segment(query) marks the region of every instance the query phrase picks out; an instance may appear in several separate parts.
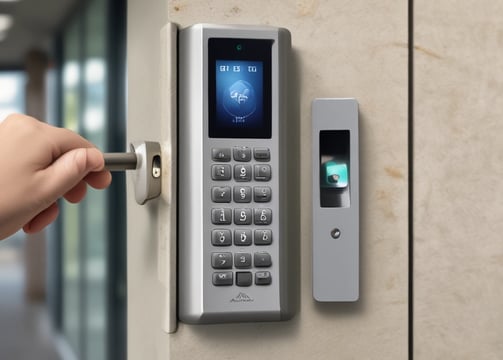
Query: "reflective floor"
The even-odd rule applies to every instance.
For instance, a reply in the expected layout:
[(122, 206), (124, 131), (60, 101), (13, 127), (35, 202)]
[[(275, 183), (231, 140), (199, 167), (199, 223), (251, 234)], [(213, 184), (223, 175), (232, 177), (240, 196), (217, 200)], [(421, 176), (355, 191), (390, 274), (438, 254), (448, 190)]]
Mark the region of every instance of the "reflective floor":
[(23, 248), (21, 239), (7, 239), (0, 243), (0, 359), (41, 360), (59, 360), (55, 347), (46, 307), (39, 303), (28, 303), (24, 296), (24, 279), (22, 263)]

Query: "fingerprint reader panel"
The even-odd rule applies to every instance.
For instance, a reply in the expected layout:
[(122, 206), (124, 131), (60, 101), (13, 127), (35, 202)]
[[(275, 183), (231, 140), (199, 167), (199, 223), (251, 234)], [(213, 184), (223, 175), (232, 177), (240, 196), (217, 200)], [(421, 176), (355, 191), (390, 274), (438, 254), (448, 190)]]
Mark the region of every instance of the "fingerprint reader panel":
[(312, 232), (313, 256), (312, 260), (313, 272), (313, 297), (318, 302), (344, 302), (357, 301), (359, 297), (359, 166), (358, 105), (355, 99), (314, 99), (312, 111), (312, 151), (313, 221)]

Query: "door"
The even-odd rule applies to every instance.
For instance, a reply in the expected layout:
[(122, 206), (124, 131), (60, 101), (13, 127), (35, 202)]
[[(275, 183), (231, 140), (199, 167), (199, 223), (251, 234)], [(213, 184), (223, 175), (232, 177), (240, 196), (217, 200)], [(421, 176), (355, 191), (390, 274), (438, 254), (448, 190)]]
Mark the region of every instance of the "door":
[(503, 326), (502, 298), (503, 294), (503, 244), (501, 240), (503, 195), (502, 166), (503, 101), (501, 95), (503, 76), (501, 69), (501, 54), (503, 50), (503, 8), (500, 3), (485, 1), (458, 3), (454, 7), (450, 1), (443, 1), (416, 4), (414, 22), (414, 204), (414, 353), (416, 359), (501, 359), (503, 354), (503, 344), (501, 337)]

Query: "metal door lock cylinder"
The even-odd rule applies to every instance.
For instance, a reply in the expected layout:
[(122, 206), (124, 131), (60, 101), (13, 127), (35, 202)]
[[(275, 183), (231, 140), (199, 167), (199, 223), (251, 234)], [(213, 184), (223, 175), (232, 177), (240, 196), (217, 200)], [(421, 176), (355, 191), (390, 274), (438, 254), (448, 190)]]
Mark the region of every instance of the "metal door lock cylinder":
[(149, 200), (156, 198), (160, 195), (161, 191), (162, 164), (161, 161), (161, 148), (158, 142), (143, 141), (130, 144), (131, 152), (119, 153), (104, 153), (105, 169), (112, 171), (116, 171), (135, 170), (133, 174), (133, 181), (135, 192), (135, 198), (138, 204), (143, 205)]

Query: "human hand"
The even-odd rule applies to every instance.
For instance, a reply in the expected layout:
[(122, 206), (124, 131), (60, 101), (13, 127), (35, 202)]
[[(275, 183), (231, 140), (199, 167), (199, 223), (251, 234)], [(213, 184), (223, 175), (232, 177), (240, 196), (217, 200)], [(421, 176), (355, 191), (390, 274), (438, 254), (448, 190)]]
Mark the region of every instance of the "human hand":
[(15, 114), (7, 117), (0, 125), (0, 239), (7, 237), (21, 228), (28, 233), (38, 232), (55, 220), (59, 212), (57, 202), (59, 198), (63, 197), (70, 202), (76, 203), (82, 200), (86, 193), (87, 185), (100, 189), (106, 188), (111, 183), (111, 175), (109, 171), (104, 170), (103, 154), (85, 139), (70, 130), (53, 127), (28, 116)]

